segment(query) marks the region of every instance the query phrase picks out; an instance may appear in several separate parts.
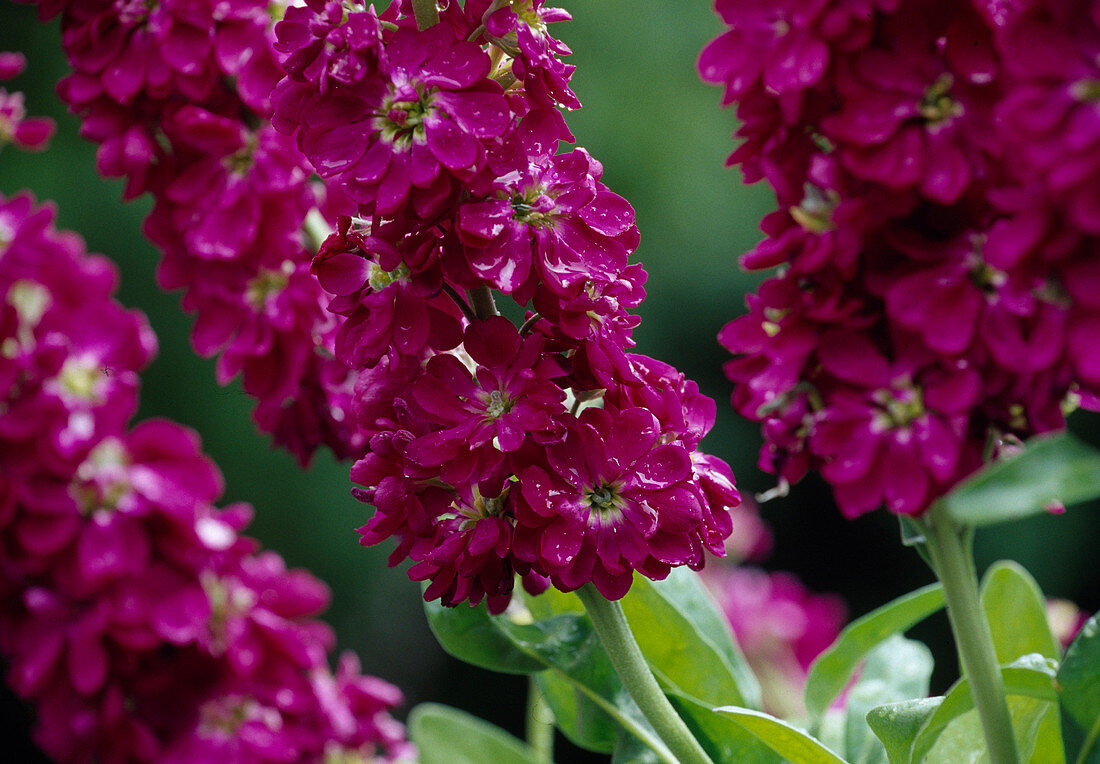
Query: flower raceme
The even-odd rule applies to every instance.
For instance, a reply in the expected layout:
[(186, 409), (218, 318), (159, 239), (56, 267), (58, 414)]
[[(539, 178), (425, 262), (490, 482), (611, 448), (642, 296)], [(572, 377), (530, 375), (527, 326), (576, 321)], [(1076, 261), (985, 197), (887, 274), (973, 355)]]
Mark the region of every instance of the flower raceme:
[(172, 422), (152, 419), (126, 429), (136, 407), (138, 374), (155, 352), (155, 339), (143, 316), (114, 302), (115, 269), (102, 257), (85, 255), (79, 237), (53, 229), (53, 211), (23, 194), (0, 200), (0, 460), (0, 646), (13, 690), (36, 708), (35, 741), (57, 761), (193, 761), (314, 762), (325, 756), (394, 760), (410, 753), (402, 728), (387, 712), (401, 700), (396, 688), (360, 673), (355, 656), (345, 655), (334, 675), (327, 664), (334, 635), (313, 616), (328, 604), (328, 588), (305, 572), (287, 570), (282, 559), (240, 534), (252, 515), (247, 505), (213, 506), (223, 488), (220, 472), (200, 450), (197, 434)]
[[(351, 471), (359, 497), (375, 505), (375, 515), (360, 531), (363, 544), (399, 537), (390, 563), (412, 559), (411, 577), (429, 581), (425, 595), (449, 605), (486, 599), (493, 612), (506, 607), (517, 573), (534, 590), (551, 583), (567, 591), (591, 581), (610, 599), (625, 595), (635, 571), (661, 579), (673, 565), (702, 566), (704, 549), (720, 554), (732, 526), (726, 511), (740, 502), (727, 466), (695, 451), (713, 421), (714, 407), (672, 368), (629, 352), (646, 274), (628, 259), (639, 242), (632, 208), (600, 181), (602, 166), (582, 148), (557, 154), (558, 141), (570, 137), (558, 109), (579, 106), (567, 83), (572, 70), (559, 60), (569, 49), (549, 36), (547, 24), (568, 17), (537, 2), (448, 4), (437, 25), (421, 32), (405, 4), (395, 4), (382, 13), (315, 2), (289, 9), (275, 31), (288, 73), (277, 89), (274, 124), (293, 138), (331, 190), (355, 203), (314, 258), (312, 269), (323, 288), (335, 295), (328, 307), (340, 320), (335, 355), (356, 371), (354, 420), (368, 447)], [(496, 313), (492, 291), (512, 299), (525, 313), (520, 327)]]
[(741, 260), (747, 268), (781, 267), (748, 300), (749, 313), (726, 326), (719, 341), (737, 357), (726, 366), (737, 411), (764, 424), (765, 442), (759, 463), (785, 481), (796, 481), (809, 469), (821, 469), (845, 514), (855, 516), (884, 504), (893, 512), (916, 515), (1005, 446), (1064, 425), (1063, 402), (1094, 406), (1100, 375), (1095, 359), (1098, 326), (1095, 282), (1100, 190), (1095, 148), (1100, 138), (1095, 105), (1100, 17), (1095, 2), (1048, 0), (1021, 4), (832, 0), (810, 3), (738, 3), (720, 0), (716, 7), (729, 27), (699, 58), (702, 78), (725, 87), (726, 103), (736, 101), (743, 143), (730, 157), (751, 181), (766, 179), (776, 190), (780, 208), (763, 220), (765, 239)]
[[(549, 578), (570, 589), (584, 582), (561, 574), (562, 557), (516, 550), (524, 470), (560, 476), (548, 460), (549, 450), (607, 434), (585, 407), (655, 418), (653, 450), (679, 454), (659, 477), (628, 477), (627, 466), (654, 468), (641, 455), (606, 480), (625, 480), (623, 493), (589, 505), (593, 533), (573, 505), (560, 507), (585, 543), (577, 551), (608, 596), (622, 596), (633, 569), (658, 578), (673, 564), (701, 565), (703, 548), (719, 551), (732, 526), (725, 512), (739, 501), (728, 466), (695, 451), (714, 414), (699, 413), (699, 392), (676, 372), (629, 352), (646, 278), (640, 264), (628, 262), (640, 239), (631, 206), (601, 183), (602, 165), (581, 148), (557, 154), (559, 140), (573, 140), (560, 111), (581, 105), (569, 86), (568, 48), (548, 31), (569, 15), (538, 0), (449, 2), (432, 28), (419, 30), (409, 2), (392, 3), (385, 9), (317, 0), (275, 10), (245, 0), (217, 6), (170, 0), (148, 6), (102, 0), (41, 2), (42, 16), (62, 15), (63, 42), (74, 69), (59, 91), (84, 120), (82, 133), (100, 143), (99, 170), (127, 178), (127, 197), (150, 191), (155, 202), (145, 230), (165, 254), (158, 275), (163, 287), (185, 289), (184, 308), (197, 313), (192, 342), (203, 355), (218, 355), (219, 382), (241, 374), (245, 391), (258, 399), (255, 420), (304, 461), (322, 443), (356, 462), (351, 474), (377, 512), (361, 532), (364, 544), (398, 536), (392, 562), (411, 557), (416, 576), (432, 579), (427, 592), (450, 605), (489, 597), (494, 610), (505, 606), (516, 573), (537, 589)], [(541, 529), (562, 530), (540, 506), (521, 537), (530, 548)], [(518, 328), (495, 313), (493, 290), (515, 302), (524, 320)], [(599, 494), (606, 485), (572, 485)]]

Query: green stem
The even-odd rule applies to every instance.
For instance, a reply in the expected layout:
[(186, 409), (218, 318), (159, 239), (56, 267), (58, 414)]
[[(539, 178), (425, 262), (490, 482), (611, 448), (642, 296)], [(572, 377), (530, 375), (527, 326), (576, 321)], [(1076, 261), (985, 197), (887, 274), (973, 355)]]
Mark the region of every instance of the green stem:
[(436, 0), (413, 0), (412, 4), (417, 25), (419, 31), (423, 31), (436, 24), (439, 20), (438, 9), (436, 5)]
[(712, 764), (711, 760), (664, 695), (645, 660), (630, 629), (620, 604), (606, 599), (590, 582), (576, 591), (592, 622), (596, 632), (624, 686), (659, 736), (683, 764)]
[(980, 602), (976, 573), (971, 555), (969, 530), (955, 523), (940, 505), (934, 505), (925, 517), (927, 547), (934, 569), (944, 588), (948, 616), (956, 642), (964, 675), (968, 678), (983, 730), (991, 764), (1018, 764), (1018, 756), (1000, 668), (988, 623)]
[(539, 761), (548, 764), (552, 764), (553, 760), (554, 728), (554, 717), (538, 687), (535, 677), (531, 676), (529, 680), (526, 721), (526, 739), (528, 743), (534, 750)]

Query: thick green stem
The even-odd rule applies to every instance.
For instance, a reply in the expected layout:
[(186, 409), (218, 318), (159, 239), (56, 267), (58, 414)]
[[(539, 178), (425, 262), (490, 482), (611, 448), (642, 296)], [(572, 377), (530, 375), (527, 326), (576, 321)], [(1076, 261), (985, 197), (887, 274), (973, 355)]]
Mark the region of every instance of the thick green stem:
[(577, 591), (599, 638), (624, 686), (659, 736), (682, 764), (712, 764), (711, 760), (668, 701), (650, 670), (630, 629), (620, 604), (606, 599), (592, 584), (586, 584)]
[(991, 764), (1018, 764), (1018, 756), (1000, 668), (998, 663), (990, 629), (980, 602), (976, 573), (971, 555), (969, 531), (955, 523), (941, 506), (936, 505), (926, 514), (925, 523), (927, 548), (936, 573), (944, 588), (948, 616), (957, 645), (963, 672), (969, 682), (984, 734)]
[(435, 24), (439, 21), (438, 9), (436, 5), (436, 0), (413, 0), (412, 4), (418, 29), (422, 32)]
[(554, 717), (537, 685), (535, 677), (531, 676), (529, 680), (526, 721), (526, 739), (529, 745), (535, 750), (538, 760), (549, 764), (553, 763), (554, 727)]

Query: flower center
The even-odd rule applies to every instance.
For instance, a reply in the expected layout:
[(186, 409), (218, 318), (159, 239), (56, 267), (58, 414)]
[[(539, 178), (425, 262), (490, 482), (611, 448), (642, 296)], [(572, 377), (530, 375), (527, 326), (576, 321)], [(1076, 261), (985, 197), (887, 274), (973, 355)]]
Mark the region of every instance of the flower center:
[(408, 267), (403, 263), (399, 264), (397, 268), (391, 271), (385, 271), (380, 266), (375, 263), (371, 263), (368, 281), (369, 286), (375, 291), (380, 291), (396, 282), (403, 282), (407, 280), (410, 274)]
[(534, 8), (531, 0), (511, 0), (511, 8), (518, 18), (534, 30), (539, 33), (545, 32), (546, 27), (538, 13)]
[(1100, 79), (1094, 78), (1086, 78), (1074, 82), (1070, 87), (1070, 94), (1077, 100), (1081, 102), (1100, 102)]
[(485, 398), (486, 407), (485, 412), (486, 419), (493, 420), (498, 419), (511, 410), (514, 405), (514, 401), (505, 394), (498, 390), (493, 390)]
[(84, 462), (78, 467), (74, 481), (70, 487), (70, 493), (77, 502), (82, 514), (87, 517), (99, 510), (115, 511), (124, 496), (130, 492), (131, 486), (125, 473), (130, 461), (121, 443), (115, 438), (108, 438), (95, 447)]
[(425, 141), (423, 121), (432, 112), (433, 90), (409, 83), (399, 88), (384, 99), (381, 107), (374, 121), (374, 125), (381, 133), (383, 139), (403, 150), (407, 150), (414, 140), (421, 143)]
[(260, 720), (270, 731), (278, 730), (282, 725), (281, 717), (275, 709), (264, 707), (252, 698), (233, 694), (207, 702), (201, 708), (198, 729), (201, 736), (209, 738), (235, 737), (240, 727), (247, 721)]
[(288, 286), (289, 278), (294, 269), (294, 264), (289, 260), (284, 262), (280, 270), (261, 269), (257, 275), (248, 282), (245, 295), (248, 303), (257, 313), (263, 312), (267, 305), (269, 298), (279, 293)]
[(920, 389), (914, 386), (908, 386), (904, 389), (880, 389), (873, 394), (872, 399), (881, 407), (875, 422), (884, 429), (903, 429), (925, 413)]
[(513, 195), (511, 201), (514, 219), (518, 222), (535, 226), (548, 226), (553, 222), (554, 214), (554, 204), (542, 186), (536, 186), (525, 189), (521, 194)]
[(624, 501), (619, 493), (622, 485), (604, 482), (586, 491), (586, 499), (591, 509), (602, 518), (619, 516), (624, 505)]
[(835, 228), (832, 218), (832, 214), (839, 202), (839, 196), (835, 191), (829, 190), (825, 191), (807, 182), (804, 189), (804, 198), (800, 205), (789, 207), (789, 213), (794, 220), (809, 233), (820, 234)]
[(963, 109), (960, 103), (948, 95), (955, 79), (949, 73), (943, 73), (924, 93), (919, 106), (919, 113), (930, 129), (938, 128), (946, 124), (953, 118), (962, 114)]

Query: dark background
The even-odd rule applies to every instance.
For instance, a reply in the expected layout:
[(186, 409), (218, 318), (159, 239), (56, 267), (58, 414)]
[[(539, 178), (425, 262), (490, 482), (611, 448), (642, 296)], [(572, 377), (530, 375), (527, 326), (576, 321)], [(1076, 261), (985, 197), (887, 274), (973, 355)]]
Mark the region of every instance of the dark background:
[[(407, 698), (400, 717), (414, 704), (430, 700), (462, 707), (521, 734), (526, 682), (474, 669), (444, 656), (429, 632), (420, 607), (418, 586), (384, 564), (391, 547), (361, 549), (354, 529), (368, 518), (369, 508), (350, 497), (346, 467), (322, 452), (306, 473), (255, 431), (249, 418), (252, 404), (235, 383), (223, 389), (214, 382), (213, 362), (196, 358), (187, 341), (191, 321), (179, 312), (179, 295), (158, 292), (153, 275), (159, 255), (139, 232), (150, 200), (121, 203), (121, 181), (99, 179), (94, 170), (94, 146), (77, 137), (78, 121), (65, 113), (52, 88), (68, 69), (60, 50), (57, 23), (39, 24), (34, 8), (0, 1), (0, 50), (22, 50), (31, 62), (28, 72), (5, 86), (26, 92), (29, 113), (55, 117), (60, 129), (47, 154), (26, 154), (9, 147), (0, 151), (0, 194), (27, 188), (59, 205), (58, 226), (82, 233), (90, 251), (106, 253), (118, 263), (123, 277), (118, 299), (146, 312), (161, 341), (158, 357), (145, 374), (140, 418), (164, 415), (196, 429), (226, 476), (226, 501), (247, 500), (257, 508), (251, 532), (295, 566), (306, 567), (329, 584), (335, 597), (326, 617), (336, 630), (340, 647), (358, 652), (365, 670), (401, 686)], [(714, 338), (722, 325), (743, 310), (743, 296), (759, 279), (738, 269), (736, 257), (760, 238), (756, 223), (775, 202), (766, 186), (745, 187), (723, 161), (732, 148), (733, 114), (718, 109), (720, 91), (700, 83), (694, 69), (699, 49), (722, 30), (708, 3), (682, 0), (573, 0), (562, 3), (576, 18), (551, 30), (573, 48), (574, 87), (586, 108), (566, 116), (579, 142), (605, 165), (604, 182), (634, 205), (643, 239), (637, 255), (650, 274), (637, 350), (676, 365), (719, 402), (719, 421), (704, 447), (730, 462), (746, 495), (769, 489), (775, 481), (754, 467), (760, 440), (756, 425), (740, 419), (728, 406), (729, 386), (719, 368), (727, 357)], [(882, 510), (855, 521), (843, 520), (820, 480), (812, 477), (761, 510), (777, 541), (768, 568), (795, 571), (812, 590), (840, 593), (854, 617), (933, 579), (916, 554), (900, 545), (897, 521)], [(1093, 613), (1100, 608), (1100, 571), (1095, 561), (1100, 524), (1094, 507), (981, 531), (976, 547), (979, 567), (1006, 556), (1024, 563), (1048, 595), (1071, 598)], [(941, 692), (956, 674), (943, 614), (914, 631), (940, 658), (933, 689)], [(0, 711), (10, 731), (26, 725), (27, 718)], [(572, 760), (575, 754), (563, 750), (560, 761)]]

